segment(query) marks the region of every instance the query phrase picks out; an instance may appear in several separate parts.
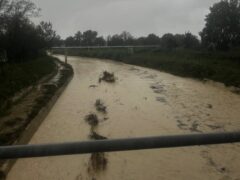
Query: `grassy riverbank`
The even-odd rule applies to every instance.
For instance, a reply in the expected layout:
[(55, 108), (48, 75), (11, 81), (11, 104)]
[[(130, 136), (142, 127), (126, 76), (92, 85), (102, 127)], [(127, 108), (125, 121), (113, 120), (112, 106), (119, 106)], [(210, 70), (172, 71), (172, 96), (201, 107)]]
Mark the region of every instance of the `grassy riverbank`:
[(8, 100), (23, 89), (30, 86), (35, 85), (40, 79), (49, 74), (53, 72), (56, 67), (52, 57), (46, 56), (42, 57), (34, 60), (21, 63), (19, 63), (1, 64), (0, 71), (0, 116), (4, 114), (7, 107), (8, 109), (11, 104)]
[[(3, 72), (5, 73), (5, 77), (4, 82), (1, 86), (1, 104), (0, 129), (0, 145), (8, 145), (13, 143), (20, 137), (22, 133), (31, 121), (40, 113), (43, 108), (47, 106), (54, 96), (67, 83), (73, 74), (73, 70), (71, 66), (64, 63), (55, 58), (46, 56), (38, 59), (20, 64), (9, 64), (4, 67)], [(24, 91), (18, 100), (13, 101), (12, 97), (20, 92), (23, 88)], [(30, 90), (24, 89), (25, 87), (34, 87)], [(9, 92), (6, 90), (9, 88)]]
[[(103, 58), (115, 60), (130, 64), (142, 66), (160, 70), (176, 75), (186, 77), (190, 77), (202, 80), (205, 79), (210, 79), (219, 82), (221, 82), (228, 86), (233, 86), (240, 87), (240, 54), (235, 51), (233, 52), (222, 52), (214, 53), (194, 51), (181, 50), (168, 52), (155, 49), (150, 50), (142, 49), (136, 49), (133, 54), (129, 50), (115, 48), (117, 49), (96, 49), (82, 50), (70, 49), (68, 53), (69, 55), (90, 57)], [(62, 50), (56, 50), (53, 52), (63, 54)]]
[[(18, 143), (23, 144), (27, 143), (50, 110), (70, 80), (73, 75), (73, 70), (71, 66), (62, 62), (55, 58), (46, 56), (38, 59), (20, 64), (6, 64), (2, 69), (5, 76), (3, 80), (4, 84), (1, 84), (1, 100), (0, 133), (0, 146)], [(0, 161), (0, 179), (4, 179), (13, 162), (9, 161)], [(17, 95), (19, 98), (14, 100), (11, 98)], [(6, 93), (9, 87), (11, 93)], [(23, 90), (24, 93), (18, 93)]]

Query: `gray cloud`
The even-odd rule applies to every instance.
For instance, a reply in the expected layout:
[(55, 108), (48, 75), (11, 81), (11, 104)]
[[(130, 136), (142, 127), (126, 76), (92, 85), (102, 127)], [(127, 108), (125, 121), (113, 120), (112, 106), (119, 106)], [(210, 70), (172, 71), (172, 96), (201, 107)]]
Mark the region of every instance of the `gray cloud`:
[(138, 36), (146, 35), (150, 33), (161, 35), (168, 32), (175, 33), (183, 33), (190, 30), (192, 33), (197, 34), (204, 26), (204, 21), (205, 15), (209, 12), (209, 8), (214, 3), (220, 0), (33, 0), (42, 10), (40, 20), (51, 21), (54, 25), (54, 27), (60, 35), (64, 38), (75, 33), (78, 30), (83, 31), (89, 29), (97, 30), (100, 34), (105, 36), (109, 34), (121, 33), (124, 30), (130, 31), (133, 35)]

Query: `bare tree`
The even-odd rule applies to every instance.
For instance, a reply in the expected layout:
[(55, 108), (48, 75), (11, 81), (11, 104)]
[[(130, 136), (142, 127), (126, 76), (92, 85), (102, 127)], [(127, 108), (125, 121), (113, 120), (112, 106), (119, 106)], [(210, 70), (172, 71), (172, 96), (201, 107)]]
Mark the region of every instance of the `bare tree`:
[(14, 0), (16, 1), (11, 1), (11, 3), (9, 3), (8, 10), (9, 15), (13, 16), (17, 16), (23, 18), (30, 17), (34, 17), (39, 15), (39, 13), (40, 9), (36, 7), (36, 5), (32, 2), (29, 0)]

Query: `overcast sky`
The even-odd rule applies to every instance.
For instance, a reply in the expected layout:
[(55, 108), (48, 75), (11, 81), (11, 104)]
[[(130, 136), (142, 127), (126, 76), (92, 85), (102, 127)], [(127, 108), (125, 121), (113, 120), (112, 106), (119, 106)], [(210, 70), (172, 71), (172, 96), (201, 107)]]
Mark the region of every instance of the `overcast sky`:
[(167, 32), (174, 33), (182, 33), (189, 31), (197, 35), (202, 29), (205, 23), (204, 21), (205, 15), (209, 13), (209, 7), (221, 0), (33, 0), (38, 7), (42, 9), (40, 19), (46, 21), (51, 21), (53, 24), (56, 31), (64, 38), (75, 33), (77, 30), (84, 31), (89, 29), (98, 31), (100, 35), (105, 35), (119, 33), (125, 30), (130, 32), (133, 36), (144, 36), (150, 33), (154, 33), (160, 36)]

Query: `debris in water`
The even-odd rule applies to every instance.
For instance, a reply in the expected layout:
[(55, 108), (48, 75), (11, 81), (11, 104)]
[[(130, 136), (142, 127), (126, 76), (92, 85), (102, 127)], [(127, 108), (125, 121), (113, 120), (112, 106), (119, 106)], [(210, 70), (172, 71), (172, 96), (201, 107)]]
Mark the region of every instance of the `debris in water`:
[(166, 103), (166, 99), (163, 97), (156, 97), (156, 100), (160, 102)]
[(139, 71), (141, 70), (135, 67), (132, 67), (128, 70), (133, 71)]
[(103, 140), (108, 138), (106, 137), (105, 137), (96, 133), (95, 131), (91, 131), (91, 134), (89, 136), (90, 139), (97, 140)]
[(240, 88), (234, 87), (230, 87), (230, 89), (233, 93), (238, 94), (240, 94)]
[(198, 132), (200, 133), (203, 132), (198, 129), (199, 125), (197, 121), (194, 121), (192, 124), (192, 125), (189, 130), (192, 132)]
[(89, 125), (91, 125), (91, 127), (96, 127), (98, 125), (99, 121), (99, 120), (96, 114), (92, 113), (91, 113), (85, 117), (85, 121), (88, 122)]
[(99, 86), (96, 85), (90, 85), (89, 88), (95, 88)]
[(150, 79), (154, 79), (158, 76), (156, 75), (147, 75), (149, 76), (145, 76), (145, 78)]
[(214, 107), (210, 104), (209, 104), (206, 106), (210, 109), (212, 109)]
[(104, 153), (92, 153), (90, 158), (89, 167), (89, 171), (93, 170), (91, 171), (95, 172), (104, 171), (106, 169), (108, 161), (107, 162), (107, 158), (106, 158)]
[(96, 110), (100, 112), (107, 113), (106, 108), (106, 107), (103, 102), (99, 99), (97, 99), (95, 103)]
[(181, 120), (177, 120), (178, 125), (177, 123), (177, 125), (180, 129), (185, 130), (187, 130), (186, 126), (187, 128), (187, 124), (183, 123)]
[(222, 126), (216, 125), (206, 125), (213, 130), (222, 128)]
[(227, 170), (225, 169), (227, 168), (224, 167), (220, 168), (221, 173), (222, 172), (225, 172)]
[(101, 81), (104, 81), (110, 83), (114, 83), (116, 80), (114, 73), (110, 73), (106, 71), (104, 71), (102, 75), (101, 75), (99, 79), (99, 83), (101, 83)]
[(109, 118), (108, 117), (104, 117), (104, 121), (108, 120)]
[(155, 84), (156, 85), (151, 85), (150, 88), (153, 89), (154, 93), (158, 93), (158, 94), (166, 92), (166, 90), (165, 90), (163, 85)]

